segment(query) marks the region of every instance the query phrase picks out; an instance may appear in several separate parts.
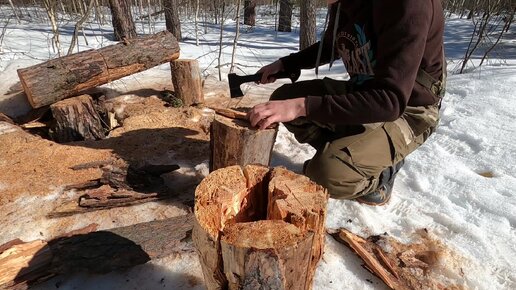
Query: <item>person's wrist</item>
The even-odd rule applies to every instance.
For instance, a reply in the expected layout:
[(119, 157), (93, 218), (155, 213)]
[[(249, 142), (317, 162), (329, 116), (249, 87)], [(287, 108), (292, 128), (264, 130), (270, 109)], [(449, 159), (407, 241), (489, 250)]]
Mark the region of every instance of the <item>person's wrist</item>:
[(305, 102), (305, 98), (297, 98), (293, 100), (295, 101), (296, 115), (298, 117), (302, 117), (306, 116), (306, 109)]

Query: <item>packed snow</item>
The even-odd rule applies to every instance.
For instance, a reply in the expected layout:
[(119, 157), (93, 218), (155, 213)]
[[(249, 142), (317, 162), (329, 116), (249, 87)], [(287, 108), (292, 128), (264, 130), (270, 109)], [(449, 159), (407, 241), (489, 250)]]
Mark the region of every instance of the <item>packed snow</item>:
[[(516, 43), (514, 35), (499, 48), (497, 56), (483, 66), (460, 75), (455, 73), (460, 59), (464, 54), (472, 27), (469, 21), (452, 16), (447, 21), (445, 41), (449, 71), (447, 93), (442, 103), (440, 127), (423, 146), (408, 157), (396, 180), (393, 197), (386, 206), (373, 207), (350, 201), (330, 200), (328, 205), (327, 228), (332, 229), (343, 227), (363, 236), (386, 233), (402, 241), (410, 242), (418, 230), (426, 229), (454, 253), (453, 259), (464, 273), (464, 277), (452, 277), (455, 283), (469, 289), (516, 289), (516, 242), (516, 117), (514, 89), (516, 82)], [(203, 289), (202, 274), (197, 257), (193, 253), (180, 259), (161, 259), (124, 271), (102, 275), (77, 274), (70, 277), (57, 277), (33, 289)], [(56, 56), (50, 43), (51, 31), (48, 23), (23, 20), (19, 23), (11, 19), (0, 47), (0, 112), (13, 116), (27, 112), (30, 107), (22, 96), (9, 94), (10, 88), (18, 82), (16, 69), (29, 66)], [(261, 7), (256, 28), (242, 27), (236, 57), (237, 73), (251, 73), (282, 56), (297, 51), (298, 30), (288, 33), (275, 32), (273, 15), (268, 7)], [(316, 272), (314, 289), (388, 289), (383, 283), (361, 266), (362, 261), (346, 247), (327, 235), (325, 252)], [(202, 24), (199, 31), (200, 45), (196, 46), (193, 20), (184, 18), (182, 28), (185, 39), (180, 42), (181, 58), (198, 58), (205, 77), (218, 77), (217, 65), (220, 25)], [(314, 151), (310, 146), (298, 144), (290, 133), (281, 125), (273, 154), (272, 166), (281, 165), (300, 173), (303, 161), (312, 157)], [(84, 31), (88, 42), (87, 46), (81, 34), (79, 50), (97, 48), (114, 43), (111, 39), (112, 29), (110, 25), (100, 26), (93, 22), (87, 24)], [(125, 78), (109, 85), (121, 88), (138, 86), (146, 80), (168, 82), (170, 78), (169, 66), (166, 64), (140, 74)], [(222, 64), (230, 63), (235, 24), (230, 18), (224, 26)], [(74, 21), (64, 19), (61, 23), (61, 42), (65, 52), (71, 39)], [(347, 78), (341, 62), (337, 61), (330, 71), (327, 66), (320, 70), (319, 77)], [(250, 85), (245, 90), (264, 90), (270, 93), (277, 84), (264, 86)], [(9, 16), (9, 9), (2, 6), (0, 20), (4, 25)], [(20, 219), (18, 227), (30, 230), (30, 220)], [(302, 79), (316, 78), (313, 71), (303, 71)], [(319, 31), (323, 27), (325, 10), (319, 12)], [(154, 31), (164, 29), (164, 19), (158, 19)], [(146, 24), (137, 22), (138, 30), (150, 31)], [(223, 65), (222, 76), (226, 76), (230, 66)], [(206, 164), (198, 164), (199, 170), (206, 172)], [(0, 193), (6, 189), (0, 179)], [(6, 133), (7, 128), (0, 128), (0, 134)]]

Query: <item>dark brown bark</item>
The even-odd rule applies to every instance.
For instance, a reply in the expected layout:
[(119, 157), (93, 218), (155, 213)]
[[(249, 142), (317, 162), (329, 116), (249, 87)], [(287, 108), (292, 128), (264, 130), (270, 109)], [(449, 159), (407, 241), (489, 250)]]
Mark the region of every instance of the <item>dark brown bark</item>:
[(295, 174), (283, 168), (270, 169), (264, 166), (248, 165), (244, 167), (231, 166), (213, 172), (197, 187), (195, 195), (195, 221), (192, 237), (199, 256), (205, 279), (207, 289), (311, 289), (316, 266), (323, 253), (325, 232), (324, 225), (328, 195), (324, 188), (310, 181), (307, 177)]
[(245, 0), (244, 3), (244, 24), (252, 26), (255, 26), (256, 18), (256, 10), (255, 12), (256, 5), (256, 1), (254, 0)]
[(102, 174), (101, 178), (78, 184), (67, 185), (64, 190), (69, 190), (74, 189), (78, 191), (78, 198), (65, 201), (48, 214), (48, 217), (59, 217), (98, 210), (126, 206), (170, 198), (175, 196), (169, 193), (168, 187), (165, 186), (161, 175), (179, 169), (179, 165), (173, 164), (156, 165), (154, 164), (141, 164), (143, 165), (130, 164), (120, 159), (106, 160), (82, 164), (72, 167), (73, 170), (81, 170), (93, 168), (98, 168), (102, 170)]
[(34, 108), (38, 108), (54, 103), (67, 97), (74, 96), (84, 90), (92, 88), (150, 68), (166, 62), (171, 62), (179, 57), (179, 46), (176, 40), (170, 32), (162, 32), (157, 34), (133, 39), (129, 42), (121, 43), (96, 50), (90, 50), (52, 60), (26, 68), (18, 70), (18, 75), (29, 101)]
[(54, 119), (55, 119), (49, 131), (49, 135), (51, 139), (59, 143), (88, 140), (96, 140), (103, 139), (107, 131), (103, 124), (100, 116), (96, 109), (91, 96), (86, 95), (79, 96), (60, 101), (50, 106)]
[(306, 0), (304, 1), (300, 1), (300, 42), (299, 49), (301, 50), (313, 44), (317, 41), (316, 32), (316, 0)]
[(291, 0), (280, 0), (279, 20), (278, 21), (278, 31), (283, 32), (291, 32), (292, 12), (293, 5)]
[[(85, 271), (91, 273), (106, 273), (131, 267), (156, 259), (176, 254), (193, 251), (190, 238), (193, 225), (193, 214), (163, 220), (147, 222), (119, 228), (94, 232), (87, 232), (96, 229), (91, 226), (82, 231), (74, 232), (47, 242), (41, 240), (27, 243), (11, 242), (5, 252), (9, 250), (11, 254), (5, 254), (0, 261), (0, 289), (26, 289), (31, 286), (61, 274), (69, 274), (74, 272)], [(0, 250), (6, 247), (0, 246)]]
[(211, 149), (210, 168), (211, 171), (228, 166), (235, 165), (259, 164), (269, 166), (271, 154), (277, 133), (277, 127), (263, 130), (258, 130), (251, 127), (249, 122), (217, 115), (211, 125), (210, 132), (210, 145)]
[(133, 21), (132, 14), (130, 9), (131, 1), (123, 0), (109, 0), (110, 7), (112, 16), (112, 22), (114, 30), (115, 40), (121, 40), (128, 39), (136, 37), (136, 30), (135, 25)]
[(188, 106), (203, 103), (204, 99), (201, 74), (198, 61), (190, 59), (183, 59), (171, 62), (171, 70), (175, 96), (181, 100), (184, 106)]
[(166, 23), (166, 27), (168, 31), (172, 33), (177, 40), (181, 40), (182, 38), (181, 31), (181, 27), (178, 8), (177, 1), (178, 0), (164, 0), (163, 4), (164, 6)]

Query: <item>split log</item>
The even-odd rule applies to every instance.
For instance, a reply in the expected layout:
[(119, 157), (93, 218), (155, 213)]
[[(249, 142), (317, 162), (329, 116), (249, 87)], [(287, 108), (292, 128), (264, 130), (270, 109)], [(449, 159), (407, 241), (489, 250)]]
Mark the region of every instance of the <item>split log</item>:
[(93, 99), (88, 94), (79, 96), (60, 101), (51, 105), (50, 107), (55, 120), (49, 131), (49, 135), (51, 139), (59, 143), (63, 143), (75, 141), (94, 140), (99, 140), (105, 138), (107, 130), (103, 125), (103, 121), (100, 116), (95, 107)]
[(172, 80), (174, 88), (175, 96), (181, 100), (184, 106), (188, 106), (203, 103), (204, 99), (201, 75), (198, 62), (197, 60), (187, 59), (183, 59), (170, 62), (171, 66)]
[(365, 268), (378, 277), (390, 288), (395, 290), (422, 289), (463, 289), (464, 282), (456, 278), (464, 276), (462, 268), (451, 263), (447, 263), (444, 257), (449, 256), (453, 262), (457, 258), (450, 256), (450, 252), (438, 241), (430, 238), (427, 231), (420, 232), (418, 241), (406, 244), (400, 242), (385, 234), (371, 236), (366, 239), (352, 233), (345, 229), (341, 229), (332, 235), (336, 240), (349, 246), (365, 263)]
[(322, 255), (324, 246), (324, 225), (328, 195), (324, 188), (312, 182), (306, 177), (291, 172), (283, 168), (270, 168), (258, 165), (248, 165), (244, 167), (232, 166), (214, 171), (203, 180), (197, 188), (195, 194), (195, 220), (193, 232), (193, 240), (199, 256), (207, 288), (212, 289), (311, 289), (316, 266)]
[(125, 227), (93, 232), (95, 227), (90, 226), (47, 242), (41, 240), (25, 243), (17, 241), (11, 242), (7, 246), (0, 246), (4, 250), (0, 252), (0, 289), (27, 289), (31, 286), (49, 279), (57, 275), (82, 271), (102, 274), (143, 264), (151, 260), (178, 254), (193, 252), (190, 237), (193, 224), (193, 214), (168, 219), (137, 224)]
[(247, 114), (244, 112), (239, 111), (229, 108), (223, 108), (219, 107), (209, 106), (208, 108), (212, 109), (213, 110), (218, 114), (226, 117), (232, 119), (236, 119), (248, 121)]
[(55, 59), (30, 67), (18, 70), (18, 75), (30, 103), (35, 109), (78, 94), (84, 90), (98, 86), (176, 59), (179, 57), (179, 46), (177, 41), (171, 33), (165, 31), (154, 35), (131, 39), (122, 43), (105, 47), (97, 50), (90, 50)]
[(250, 122), (217, 115), (211, 125), (210, 130), (210, 146), (211, 150), (210, 167), (210, 171), (233, 165), (261, 164), (262, 165), (269, 166), (272, 151), (278, 130), (277, 127), (260, 130), (251, 127)]

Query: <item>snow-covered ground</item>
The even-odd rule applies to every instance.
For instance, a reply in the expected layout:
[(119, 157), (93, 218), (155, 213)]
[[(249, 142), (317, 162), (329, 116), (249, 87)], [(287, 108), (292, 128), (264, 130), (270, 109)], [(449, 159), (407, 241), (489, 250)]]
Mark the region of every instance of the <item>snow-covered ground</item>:
[[(372, 207), (349, 201), (329, 200), (327, 228), (345, 227), (356, 233), (365, 235), (387, 233), (403, 241), (410, 241), (418, 230), (425, 228), (455, 254), (458, 264), (464, 273), (464, 277), (455, 277), (455, 283), (470, 289), (516, 289), (516, 174), (516, 99), (514, 92), (516, 81), (516, 40), (508, 41), (499, 51), (500, 58), (493, 59), (481, 68), (462, 75), (453, 74), (459, 60), (464, 54), (471, 28), (469, 22), (456, 18), (447, 19), (445, 43), (449, 65), (448, 89), (442, 105), (440, 127), (423, 146), (408, 157), (395, 185), (393, 199), (384, 207)], [(93, 276), (80, 274), (69, 277), (58, 277), (35, 289), (161, 289), (203, 289), (199, 264), (195, 255), (187, 255), (180, 259), (162, 259), (122, 272)], [(51, 30), (47, 23), (16, 22), (12, 19), (6, 31), (0, 51), (0, 111), (13, 116), (26, 112), (29, 108), (27, 101), (18, 95), (9, 95), (9, 90), (17, 81), (16, 69), (38, 63), (54, 55), (49, 41)], [(258, 17), (257, 27), (253, 29), (243, 27), (236, 58), (238, 66), (237, 72), (252, 72), (282, 56), (297, 50), (297, 33), (276, 33), (271, 17)], [(328, 237), (324, 257), (317, 270), (314, 289), (386, 289), (382, 282), (360, 266), (362, 262), (350, 250)], [(187, 38), (180, 43), (182, 58), (197, 58), (206, 75), (218, 76), (217, 65), (219, 29), (217, 25), (208, 24), (206, 33), (201, 25), (200, 46), (195, 45), (193, 22), (184, 18), (183, 33)], [(282, 165), (299, 172), (304, 161), (315, 153), (310, 147), (298, 144), (283, 126), (280, 130), (274, 150), (273, 165)], [(147, 80), (168, 82), (170, 75), (168, 64), (110, 84), (118, 89), (137, 85)], [(96, 48), (110, 44), (111, 27), (88, 24), (85, 30), (88, 46), (80, 36), (80, 49)], [(230, 63), (235, 23), (230, 19), (225, 26), (222, 64)], [(338, 62), (330, 71), (326, 68), (321, 69), (319, 77), (328, 76), (338, 78), (346, 78), (343, 66)], [(74, 22), (68, 22), (63, 28), (61, 44), (67, 50)], [(274, 86), (251, 86), (247, 89), (271, 91)], [(0, 21), (7, 18), (10, 9), (3, 7)], [(312, 71), (305, 71), (301, 78), (308, 79), (315, 77)], [(164, 27), (164, 20), (156, 22), (156, 32)], [(324, 21), (324, 11), (320, 11), (320, 22)], [(223, 77), (230, 67), (223, 66)]]

